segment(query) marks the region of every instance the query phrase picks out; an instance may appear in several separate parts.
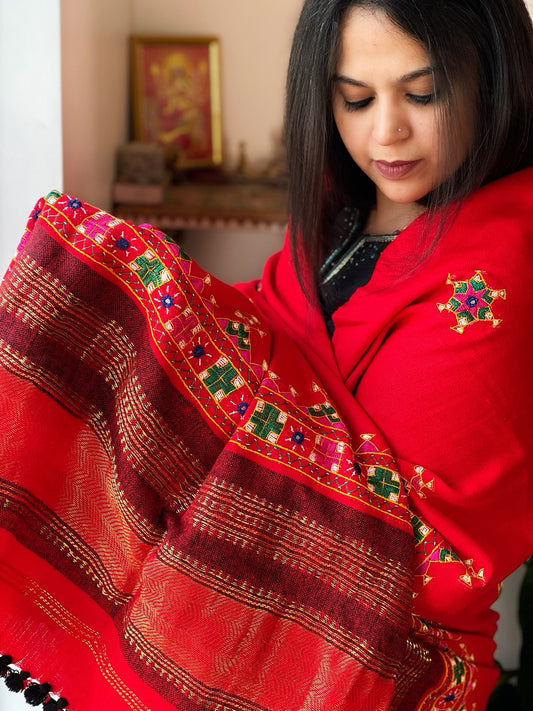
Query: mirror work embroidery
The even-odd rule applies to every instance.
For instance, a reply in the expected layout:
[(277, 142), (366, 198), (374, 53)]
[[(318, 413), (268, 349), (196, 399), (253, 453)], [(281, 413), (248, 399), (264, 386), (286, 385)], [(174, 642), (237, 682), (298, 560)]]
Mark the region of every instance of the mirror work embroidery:
[(492, 304), (498, 299), (506, 299), (506, 289), (498, 290), (488, 286), (481, 271), (477, 270), (473, 276), (467, 280), (454, 280), (450, 274), (447, 279), (446, 284), (453, 286), (453, 294), (446, 303), (436, 303), (440, 312), (448, 311), (454, 313), (457, 322), (450, 329), (462, 334), (467, 326), (483, 321), (491, 322), (493, 327), (497, 327), (503, 320), (496, 318), (492, 310)]

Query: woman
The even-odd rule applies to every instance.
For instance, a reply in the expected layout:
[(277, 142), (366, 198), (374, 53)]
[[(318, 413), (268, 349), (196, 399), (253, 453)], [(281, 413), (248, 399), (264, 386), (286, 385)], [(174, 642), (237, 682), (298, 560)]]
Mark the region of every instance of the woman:
[(215, 281), (149, 226), (132, 227), (76, 199), (53, 192), (33, 212), (19, 254), (3, 283), (1, 376), (3, 621), (0, 630), (2, 672), (10, 688), (23, 690), (30, 703), (62, 709), (61, 690), (75, 708), (286, 709), (481, 709), (497, 679), (492, 658), (495, 620), (490, 610), (502, 578), (526, 558), (533, 546), (531, 485), (528, 479), (533, 382), (528, 363), (533, 189), (531, 128), (533, 43), (531, 25), (522, 0), (346, 2), (306, 1), (296, 33), (289, 71), (286, 123), (290, 176), (290, 243), (267, 263), (262, 280), (233, 289)]
[[(267, 320), (274, 304), (278, 320), (297, 339), (330, 390), (337, 375), (382, 433), (398, 463), (408, 494), (416, 541), (412, 632), (418, 641), (431, 638), (447, 648), (448, 660), (428, 674), (422, 696), (416, 680), (407, 674), (396, 687), (397, 708), (484, 708), (490, 687), (495, 614), (488, 612), (501, 580), (532, 552), (531, 487), (526, 465), (531, 423), (527, 411), (533, 385), (524, 349), (528, 306), (523, 310), (507, 285), (517, 277), (524, 294), (531, 270), (532, 171), (533, 141), (531, 124), (533, 88), (530, 69), (533, 63), (531, 23), (522, 2), (378, 2), (332, 3), (306, 1), (295, 37), (289, 75), (287, 110), (287, 136), (290, 172), (290, 249), (272, 259), (263, 276), (264, 306), (260, 294), (254, 298)], [(443, 683), (446, 665), (458, 686)], [(322, 307), (305, 310), (305, 302), (317, 303)], [(323, 319), (327, 322), (330, 339), (324, 337)], [(477, 663), (476, 673), (469, 669), (468, 659)], [(294, 270), (303, 289), (298, 294)]]

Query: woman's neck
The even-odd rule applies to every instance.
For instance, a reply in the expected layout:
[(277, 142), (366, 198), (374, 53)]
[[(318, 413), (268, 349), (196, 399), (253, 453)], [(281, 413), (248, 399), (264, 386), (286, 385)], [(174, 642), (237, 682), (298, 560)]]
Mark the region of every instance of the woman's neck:
[(364, 228), (364, 232), (372, 235), (391, 234), (403, 230), (417, 217), (425, 211), (425, 207), (417, 203), (396, 203), (389, 200), (383, 196), (378, 196), (377, 203), (369, 212)]

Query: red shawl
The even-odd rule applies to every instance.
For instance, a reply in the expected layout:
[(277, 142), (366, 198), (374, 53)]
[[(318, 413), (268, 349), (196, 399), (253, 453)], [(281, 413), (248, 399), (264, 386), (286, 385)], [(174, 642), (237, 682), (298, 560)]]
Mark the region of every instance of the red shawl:
[(0, 293), (0, 608), (0, 675), (46, 709), (63, 708), (62, 693), (73, 711), (92, 709), (332, 711), (482, 708), (494, 679), (490, 640), (495, 622), (487, 612), (500, 579), (531, 550), (531, 492), (526, 479), (531, 423), (526, 400), (532, 394), (524, 321), (530, 310), (532, 184), (531, 171), (485, 188), (467, 203), (452, 226), (418, 267), (405, 268), (420, 237), (420, 219), (385, 250), (372, 280), (338, 311), (333, 341), (298, 289), (286, 249), (267, 263), (263, 282), (234, 289), (208, 275), (154, 228), (134, 227), (73, 198), (53, 193), (38, 203)]
[[(45, 704), (63, 694), (74, 711), (89, 709), (276, 710), (388, 709), (405, 656), (412, 582), (412, 528), (395, 461), (362, 411), (358, 428), (366, 437), (353, 440), (320, 381), (290, 339), (273, 345), (270, 331), (248, 298), (206, 274), (156, 229), (131, 226), (71, 197), (52, 193), (33, 212), (19, 252), (4, 281), (1, 292), (0, 487), (1, 504), (0, 573), (0, 645), (6, 682)], [(371, 480), (390, 480), (390, 486), (376, 491)]]
[[(533, 457), (533, 327), (533, 171), (532, 167), (486, 186), (467, 199), (435, 244), (434, 233), (421, 216), (382, 253), (370, 282), (334, 314), (334, 336), (330, 341), (321, 315), (307, 307), (294, 273), (288, 247), (270, 259), (253, 299), (263, 316), (299, 342), (311, 364), (328, 389), (350, 431), (357, 436), (359, 414), (363, 410), (379, 430), (395, 458), (412, 515), (415, 544), (413, 616), (410, 640), (424, 657), (424, 665), (404, 670), (397, 684), (395, 708), (456, 711), (483, 710), (495, 680), (493, 639), (497, 616), (489, 608), (498, 596), (501, 581), (533, 553), (533, 488), (531, 472)], [(243, 289), (252, 296), (251, 284)], [(418, 676), (425, 664), (425, 677)]]

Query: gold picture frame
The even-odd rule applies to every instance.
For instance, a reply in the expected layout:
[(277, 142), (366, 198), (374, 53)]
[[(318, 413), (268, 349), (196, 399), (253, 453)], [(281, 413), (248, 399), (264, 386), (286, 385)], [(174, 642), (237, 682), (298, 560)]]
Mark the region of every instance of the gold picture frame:
[(219, 43), (217, 37), (131, 36), (130, 41), (132, 123), (134, 140), (158, 144), (174, 157), (174, 165), (180, 168), (219, 166), (222, 162), (221, 109)]

